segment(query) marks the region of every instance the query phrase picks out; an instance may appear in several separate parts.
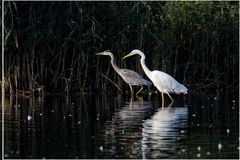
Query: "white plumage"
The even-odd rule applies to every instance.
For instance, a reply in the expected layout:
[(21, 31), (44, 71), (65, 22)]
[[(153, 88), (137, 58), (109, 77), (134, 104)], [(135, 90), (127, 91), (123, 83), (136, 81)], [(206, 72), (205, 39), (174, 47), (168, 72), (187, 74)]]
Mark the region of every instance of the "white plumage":
[(149, 76), (149, 79), (151, 79), (154, 85), (160, 92), (165, 93), (171, 93), (182, 94), (180, 93), (186, 94), (188, 90), (185, 86), (176, 81), (173, 77), (168, 74), (165, 73), (161, 71), (160, 71), (155, 70), (151, 72)]
[(158, 70), (150, 71), (147, 67), (145, 63), (145, 57), (144, 53), (139, 50), (136, 49), (132, 51), (130, 53), (124, 57), (123, 58), (123, 59), (137, 54), (141, 56), (141, 61), (140, 59), (141, 65), (145, 73), (148, 77), (153, 83), (156, 88), (162, 93), (162, 106), (164, 106), (164, 100), (163, 93), (165, 93), (169, 96), (173, 103), (173, 100), (169, 93), (174, 93), (179, 94), (184, 93), (182, 94), (187, 94), (188, 90), (185, 86), (176, 81), (173, 77), (168, 74)]

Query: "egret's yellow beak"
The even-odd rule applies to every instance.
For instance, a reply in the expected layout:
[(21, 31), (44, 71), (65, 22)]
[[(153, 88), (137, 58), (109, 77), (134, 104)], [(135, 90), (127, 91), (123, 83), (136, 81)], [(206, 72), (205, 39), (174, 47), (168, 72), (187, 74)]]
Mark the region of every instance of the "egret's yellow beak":
[(128, 54), (121, 59), (124, 59), (128, 57), (132, 56), (132, 53), (130, 53)]

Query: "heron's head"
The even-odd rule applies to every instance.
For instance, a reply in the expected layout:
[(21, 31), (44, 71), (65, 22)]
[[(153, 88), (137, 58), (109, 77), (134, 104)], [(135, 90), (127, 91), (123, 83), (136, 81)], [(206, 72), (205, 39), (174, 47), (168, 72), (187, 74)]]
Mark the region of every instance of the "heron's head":
[(94, 54), (97, 55), (108, 55), (109, 56), (113, 54), (109, 51), (111, 50), (105, 50), (105, 51)]
[(135, 49), (133, 50), (128, 54), (121, 59), (124, 59), (131, 56), (138, 54), (139, 55), (144, 55), (143, 52), (139, 51), (141, 50)]

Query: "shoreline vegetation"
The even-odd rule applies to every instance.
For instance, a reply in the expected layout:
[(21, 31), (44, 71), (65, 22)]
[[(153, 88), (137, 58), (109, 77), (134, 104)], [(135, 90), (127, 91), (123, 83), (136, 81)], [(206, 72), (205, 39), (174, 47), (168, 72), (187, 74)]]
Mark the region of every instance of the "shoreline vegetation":
[(86, 2), (82, 1), (74, 2), (23, 2), (5, 1), (5, 25), (4, 32), (5, 44), (4, 49), (5, 61), (5, 90), (6, 94), (42, 95), (46, 93), (82, 93), (97, 92), (103, 90), (113, 90), (120, 91), (119, 88), (127, 87), (122, 80), (114, 71), (110, 64), (109, 58), (98, 57), (93, 54), (109, 49), (115, 55), (117, 65), (122, 68), (132, 69), (144, 75), (143, 71), (139, 63), (139, 57), (121, 61), (122, 57), (134, 49), (138, 49), (144, 52), (146, 56), (146, 62), (151, 70), (157, 69), (168, 73), (192, 90), (202, 90), (220, 89), (238, 92), (239, 82), (239, 2), (230, 2), (226, 1), (214, 2), (209, 1), (201, 2), (117, 2)]

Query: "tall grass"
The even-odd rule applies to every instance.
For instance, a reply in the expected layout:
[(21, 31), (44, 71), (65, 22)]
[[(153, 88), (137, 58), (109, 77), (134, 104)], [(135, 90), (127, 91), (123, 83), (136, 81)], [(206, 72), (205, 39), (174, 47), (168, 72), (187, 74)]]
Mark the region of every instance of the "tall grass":
[(107, 57), (95, 57), (94, 53), (108, 49), (112, 51), (116, 58), (116, 63), (121, 67), (127, 67), (143, 73), (138, 58), (129, 59), (125, 61), (119, 60), (123, 55), (135, 48), (142, 50), (146, 55), (148, 68), (162, 70), (172, 75), (192, 89), (209, 88), (238, 88), (238, 67), (239, 63), (238, 54), (239, 6), (238, 2), (5, 2), (5, 70), (6, 92), (11, 93), (25, 93), (32, 94), (42, 92), (68, 93), (73, 92), (92, 92), (113, 87), (111, 80), (119, 86), (124, 86), (121, 78), (114, 73)]

